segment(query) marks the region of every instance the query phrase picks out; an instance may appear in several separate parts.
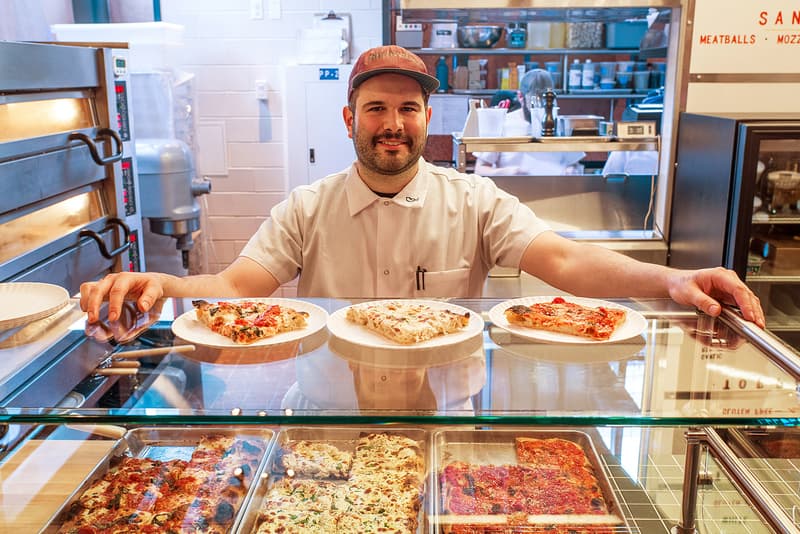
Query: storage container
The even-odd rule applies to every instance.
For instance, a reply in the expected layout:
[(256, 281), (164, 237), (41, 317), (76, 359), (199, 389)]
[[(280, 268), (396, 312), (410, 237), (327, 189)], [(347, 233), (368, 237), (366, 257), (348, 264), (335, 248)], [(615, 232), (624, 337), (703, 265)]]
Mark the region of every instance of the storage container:
[(618, 22), (608, 23), (606, 26), (605, 47), (613, 49), (634, 48), (639, 48), (641, 40), (647, 30), (647, 21), (630, 21), (628, 22)]

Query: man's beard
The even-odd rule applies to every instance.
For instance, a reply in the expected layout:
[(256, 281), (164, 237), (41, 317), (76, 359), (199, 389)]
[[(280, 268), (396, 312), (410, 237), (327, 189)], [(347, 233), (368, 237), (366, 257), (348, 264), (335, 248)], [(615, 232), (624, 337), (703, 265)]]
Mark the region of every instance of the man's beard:
[[(427, 135), (422, 136), (419, 142), (402, 134), (384, 134), (376, 136), (361, 135), (355, 127), (353, 140), (356, 153), (360, 164), (370, 171), (381, 174), (390, 175), (400, 174), (411, 168), (416, 164), (423, 152)], [(398, 153), (393, 154), (378, 153), (377, 144), (383, 140), (400, 142), (405, 143), (408, 153), (407, 157)], [(403, 146), (397, 148), (403, 151)]]

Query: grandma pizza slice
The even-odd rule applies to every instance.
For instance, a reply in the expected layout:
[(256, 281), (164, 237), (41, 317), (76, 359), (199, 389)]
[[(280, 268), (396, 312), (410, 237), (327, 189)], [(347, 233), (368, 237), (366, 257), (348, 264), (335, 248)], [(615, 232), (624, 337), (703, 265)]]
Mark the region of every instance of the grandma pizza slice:
[(214, 332), (224, 336), (239, 344), (248, 344), (286, 332), (303, 328), (307, 325), (308, 312), (298, 311), (288, 307), (256, 300), (246, 300), (234, 302), (222, 301), (215, 303), (210, 303), (204, 300), (196, 300), (191, 302), (195, 306), (197, 319)]
[(468, 312), (461, 314), (445, 309), (438, 309), (421, 302), (389, 301), (379, 301), (354, 305), (349, 307), (346, 314), (347, 320), (363, 326), (395, 342), (402, 344), (412, 344), (426, 341), (435, 337), (457, 332), (465, 328), (469, 323), (470, 317)]
[(560, 297), (556, 297), (551, 302), (535, 303), (529, 306), (523, 305), (514, 305), (505, 310), (504, 314), (508, 322), (512, 325), (572, 335), (602, 341), (609, 340), (617, 328), (626, 321), (626, 310), (607, 307), (592, 307), (570, 302)]

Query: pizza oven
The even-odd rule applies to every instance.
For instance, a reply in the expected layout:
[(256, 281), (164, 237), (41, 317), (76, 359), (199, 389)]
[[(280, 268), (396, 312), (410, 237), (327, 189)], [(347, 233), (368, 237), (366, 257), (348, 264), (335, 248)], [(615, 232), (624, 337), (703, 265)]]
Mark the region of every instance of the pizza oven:
[[(110, 272), (143, 270), (144, 264), (140, 240), (141, 226), (131, 120), (128, 108), (127, 45), (101, 46), (0, 42), (0, 235), (0, 282), (40, 282), (59, 285), (75, 296), (82, 282), (99, 278)], [(0, 359), (7, 361), (13, 357), (26, 364), (13, 368), (0, 365), (0, 408), (14, 399), (17, 406), (53, 406), (59, 403), (108, 356), (106, 351), (78, 341), (82, 336), (68, 328), (68, 311), (81, 318), (75, 299), (58, 316), (65, 326), (44, 346), (22, 340), (24, 332), (0, 332)], [(40, 385), (34, 396), (20, 387), (30, 378), (39, 374)]]

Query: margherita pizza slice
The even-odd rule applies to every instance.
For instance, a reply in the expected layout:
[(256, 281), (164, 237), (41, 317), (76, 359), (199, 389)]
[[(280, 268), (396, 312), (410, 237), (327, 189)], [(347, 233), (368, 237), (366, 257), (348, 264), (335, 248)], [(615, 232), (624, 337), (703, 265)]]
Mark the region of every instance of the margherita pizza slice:
[(202, 300), (196, 300), (192, 302), (196, 309), (196, 315), (198, 320), (214, 332), (224, 336), (239, 344), (248, 344), (286, 332), (303, 328), (307, 325), (308, 312), (298, 311), (288, 307), (252, 300), (233, 302), (224, 301), (212, 303)]
[(626, 311), (622, 309), (603, 307), (591, 307), (569, 302), (560, 297), (555, 297), (552, 302), (534, 303), (529, 306), (521, 305), (514, 305), (505, 310), (504, 314), (509, 323), (513, 325), (589, 338), (596, 340), (608, 340), (617, 328), (625, 322), (626, 316)]
[(381, 301), (354, 305), (348, 308), (346, 315), (347, 320), (363, 326), (393, 341), (403, 344), (412, 344), (428, 340), (438, 336), (449, 334), (460, 331), (469, 324), (469, 313), (459, 314), (446, 309), (437, 309), (423, 303), (392, 301), (385, 302)]

